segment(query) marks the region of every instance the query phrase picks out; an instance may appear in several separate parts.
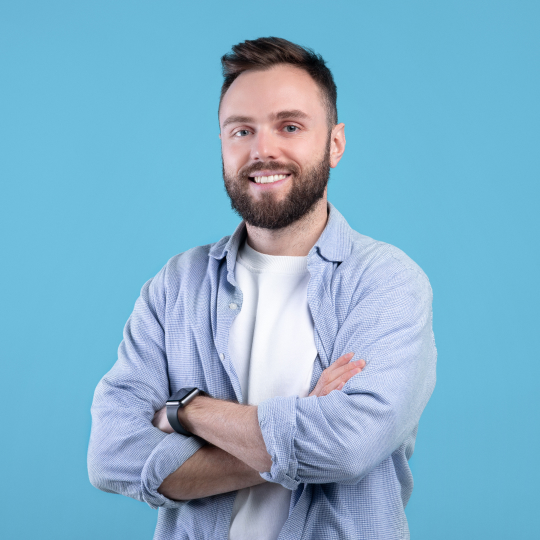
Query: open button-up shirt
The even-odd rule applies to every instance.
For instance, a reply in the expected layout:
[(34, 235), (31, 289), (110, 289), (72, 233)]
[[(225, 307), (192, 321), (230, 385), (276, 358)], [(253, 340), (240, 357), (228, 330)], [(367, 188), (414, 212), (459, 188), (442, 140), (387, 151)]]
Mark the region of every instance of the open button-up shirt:
[[(322, 397), (275, 397), (258, 405), (258, 420), (273, 466), (262, 477), (292, 490), (289, 516), (280, 534), (279, 540), (368, 539), (399, 539), (410, 538), (404, 510), (414, 482), (407, 462), (413, 452), (419, 419), (435, 385), (436, 350), (432, 330), (432, 290), (423, 271), (399, 249), (355, 232), (330, 203), (327, 225), (308, 255), (308, 303), (313, 319), (317, 355), (312, 380), (312, 390), (324, 369), (350, 350), (368, 363), (362, 372), (350, 379), (343, 389)], [(243, 221), (232, 235), (210, 245), (196, 247), (172, 258), (155, 277), (145, 284), (125, 328), (117, 362), (98, 384), (92, 407), (93, 420), (88, 455), (90, 482), (103, 491), (118, 493), (143, 501), (159, 511), (155, 539), (227, 539), (235, 492), (187, 501), (172, 501), (156, 491), (165, 479), (206, 443), (199, 438), (164, 433), (151, 424), (155, 412), (163, 407), (171, 394), (183, 387), (196, 386), (216, 398), (243, 402), (239, 381), (228, 352), (229, 329), (242, 307), (242, 293), (234, 279), (237, 252), (246, 232)]]

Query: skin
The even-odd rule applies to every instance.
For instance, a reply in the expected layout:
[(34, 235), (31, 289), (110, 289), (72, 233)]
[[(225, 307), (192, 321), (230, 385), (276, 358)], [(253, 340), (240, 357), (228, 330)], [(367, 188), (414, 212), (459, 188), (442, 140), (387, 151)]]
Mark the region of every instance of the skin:
[[(222, 101), (219, 116), (220, 122), (223, 164), (227, 174), (236, 176), (242, 168), (258, 162), (278, 161), (280, 170), (262, 170), (253, 174), (264, 176), (286, 172), (293, 163), (301, 172), (320, 161), (324, 154), (329, 134), (327, 113), (319, 88), (306, 71), (289, 65), (280, 65), (264, 71), (250, 70), (240, 75), (229, 88)], [(270, 471), (272, 462), (266, 448), (258, 422), (256, 406), (238, 404), (199, 396), (177, 414), (180, 422), (190, 431), (209, 442), (164, 480), (158, 491), (170, 499), (189, 500), (253, 486), (264, 482), (259, 473)], [(306, 256), (323, 231), (327, 221), (327, 191), (309, 213), (289, 226), (278, 230), (263, 229), (247, 224), (247, 242), (256, 251), (271, 255)], [(346, 382), (365, 367), (365, 360), (351, 361), (355, 353), (346, 353), (324, 371), (310, 396), (323, 396), (334, 390), (340, 391)], [(271, 184), (249, 183), (250, 195), (256, 201), (265, 190), (278, 200), (286, 197), (294, 177), (290, 173), (286, 178)], [(345, 149), (344, 124), (337, 124), (330, 129), (330, 167), (337, 167)], [(164, 408), (156, 413), (153, 424), (164, 432), (173, 433)]]
[[(179, 410), (178, 419), (188, 430), (211, 443), (200, 449), (179, 468), (165, 479), (158, 491), (170, 499), (179, 500), (188, 500), (227, 492), (253, 486), (264, 482), (259, 473), (270, 470), (271, 460), (266, 450), (257, 419), (257, 407), (238, 404), (201, 396), (194, 399), (187, 407)], [(310, 396), (324, 396), (335, 390), (339, 391), (350, 378), (361, 372), (365, 365), (364, 360), (351, 361), (355, 353), (347, 353), (334, 362), (323, 372)], [(162, 408), (155, 415), (153, 424), (166, 433), (174, 432), (167, 419), (166, 408)]]
[[(324, 153), (328, 135), (328, 123), (327, 112), (319, 88), (307, 72), (291, 65), (281, 65), (265, 71), (247, 71), (240, 75), (233, 83), (223, 98), (220, 111), (221, 142), (224, 167), (227, 173), (236, 175), (242, 167), (257, 162), (278, 161), (284, 165), (281, 170), (286, 171), (289, 163), (294, 163), (302, 170), (320, 160)], [(312, 212), (288, 227), (278, 230), (260, 229), (247, 223), (247, 243), (258, 252), (272, 255), (305, 256), (318, 239), (326, 224), (327, 218), (327, 191)], [(260, 184), (250, 183), (250, 191), (254, 199), (259, 199), (262, 191), (271, 191), (278, 200), (284, 199), (290, 189), (291, 177), (272, 184)], [(344, 123), (333, 126), (331, 133), (330, 166), (336, 168), (345, 150)], [(303, 117), (296, 115), (282, 115), (285, 111), (302, 113)], [(233, 121), (242, 117), (251, 121)], [(265, 175), (264, 169), (256, 174)]]

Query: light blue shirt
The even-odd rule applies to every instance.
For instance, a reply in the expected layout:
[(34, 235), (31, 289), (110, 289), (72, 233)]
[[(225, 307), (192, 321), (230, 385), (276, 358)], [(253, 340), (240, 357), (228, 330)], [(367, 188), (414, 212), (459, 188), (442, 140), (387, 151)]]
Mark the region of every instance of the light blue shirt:
[[(292, 490), (289, 516), (279, 536), (279, 540), (376, 539), (392, 540), (410, 538), (404, 510), (414, 485), (408, 462), (414, 448), (419, 419), (435, 385), (436, 350), (432, 330), (432, 290), (423, 271), (399, 249), (355, 232), (330, 203), (327, 226), (308, 255), (308, 303), (313, 319), (317, 355), (311, 385), (313, 389), (323, 370), (342, 355), (351, 351), (368, 363), (362, 372), (350, 379), (341, 391), (334, 391), (324, 397), (274, 397), (258, 405), (258, 420), (273, 467), (261, 477)], [(155, 412), (163, 407), (169, 396), (182, 387), (196, 386), (216, 398), (243, 402), (239, 381), (228, 353), (229, 328), (242, 307), (242, 293), (234, 280), (237, 251), (247, 232), (242, 222), (233, 234), (213, 244), (197, 247), (173, 257), (155, 277), (145, 284), (125, 328), (117, 362), (98, 384), (92, 407), (92, 427), (88, 455), (89, 476), (93, 485), (104, 491), (124, 494), (160, 509), (154, 539), (227, 539), (235, 492), (187, 501), (173, 501), (156, 492), (163, 480), (206, 443), (199, 438), (163, 433), (151, 424)]]

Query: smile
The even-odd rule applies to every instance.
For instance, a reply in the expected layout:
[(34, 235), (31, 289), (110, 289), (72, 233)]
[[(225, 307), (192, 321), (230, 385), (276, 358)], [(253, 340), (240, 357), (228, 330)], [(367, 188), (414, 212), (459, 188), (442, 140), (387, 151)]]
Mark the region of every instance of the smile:
[(256, 183), (265, 184), (272, 183), (285, 179), (290, 174), (274, 174), (276, 175), (264, 176), (254, 176), (250, 177), (250, 180), (254, 181)]

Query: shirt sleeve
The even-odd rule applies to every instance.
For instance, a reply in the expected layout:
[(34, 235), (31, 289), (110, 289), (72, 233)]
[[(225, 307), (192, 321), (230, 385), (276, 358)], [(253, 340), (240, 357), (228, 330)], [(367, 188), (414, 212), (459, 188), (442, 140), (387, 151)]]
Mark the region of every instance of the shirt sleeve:
[(436, 352), (432, 329), (432, 292), (427, 277), (420, 270), (405, 269), (384, 280), (361, 298), (346, 318), (337, 335), (331, 356), (333, 361), (348, 352), (355, 352), (355, 359), (363, 358), (367, 364), (363, 371), (350, 379), (341, 391), (333, 391), (325, 397), (280, 397), (267, 400), (258, 406), (258, 419), (267, 449), (272, 459), (271, 472), (261, 474), (266, 480), (278, 483), (289, 489), (296, 489), (300, 483), (332, 483), (355, 484), (397, 449), (414, 431), (435, 384)]
[(161, 507), (172, 508), (181, 506), (186, 502), (170, 500), (156, 491), (165, 478), (177, 469), (205, 443), (196, 437), (186, 437), (177, 433), (167, 434), (154, 427), (151, 422), (156, 411), (162, 408), (170, 395), (165, 348), (165, 338), (163, 325), (165, 304), (164, 268), (156, 277), (145, 284), (124, 330), (123, 340), (119, 348), (117, 362), (97, 385), (91, 410), (92, 426), (88, 454), (88, 470), (91, 483), (103, 491), (125, 495), (147, 503), (153, 508)]

